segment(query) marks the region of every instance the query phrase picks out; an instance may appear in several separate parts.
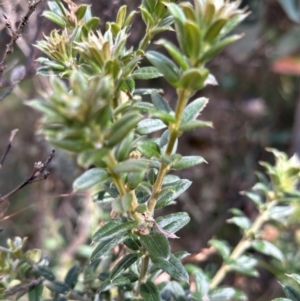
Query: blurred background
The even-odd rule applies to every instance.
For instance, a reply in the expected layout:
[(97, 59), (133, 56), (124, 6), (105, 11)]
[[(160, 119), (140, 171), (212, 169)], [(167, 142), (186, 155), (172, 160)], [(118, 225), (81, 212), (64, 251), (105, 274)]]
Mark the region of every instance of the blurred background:
[[(257, 213), (249, 200), (238, 193), (249, 188), (255, 183), (255, 170), (262, 170), (258, 162), (262, 160), (272, 162), (273, 158), (265, 151), (265, 147), (273, 147), (291, 154), (300, 152), (300, 0), (243, 0), (241, 6), (248, 6), (252, 13), (236, 31), (245, 33), (245, 37), (224, 51), (208, 65), (220, 84), (216, 87), (203, 89), (197, 96), (207, 96), (210, 101), (200, 118), (214, 122), (214, 129), (202, 129), (193, 131), (180, 138), (178, 153), (185, 155), (202, 155), (208, 163), (181, 172), (181, 176), (192, 180), (193, 184), (186, 194), (181, 196), (176, 205), (168, 208), (162, 214), (178, 211), (188, 211), (192, 220), (178, 235), (182, 238), (173, 242), (173, 250), (187, 250), (192, 255), (186, 260), (212, 272), (218, 269), (222, 259), (208, 248), (208, 240), (212, 238), (224, 239), (234, 246), (240, 239), (239, 229), (225, 222), (230, 216), (229, 208), (237, 207), (254, 219)], [(54, 266), (63, 259), (75, 258), (83, 260), (89, 251), (89, 237), (105, 214), (101, 212), (93, 218), (89, 218), (95, 206), (84, 196), (70, 196), (72, 181), (83, 171), (76, 165), (76, 158), (57, 149), (57, 154), (51, 165), (50, 176), (47, 180), (30, 185), (11, 197), (9, 209), (0, 216), (2, 231), (0, 235), (0, 244), (4, 245), (7, 238), (15, 236), (29, 237), (28, 247), (40, 248), (49, 256)], [(47, 1), (43, 1), (31, 17), (8, 62), (8, 67), (3, 77), (3, 86), (0, 90), (0, 154), (6, 148), (11, 130), (19, 128), (11, 150), (0, 173), (0, 191), (2, 195), (14, 188), (29, 175), (35, 162), (45, 160), (52, 148), (36, 133), (39, 115), (26, 105), (26, 100), (38, 97), (40, 91), (49, 90), (48, 79), (35, 75), (37, 64), (34, 60), (41, 54), (32, 45), (56, 27), (40, 15), (47, 6)], [(251, 300), (260, 301), (269, 300), (283, 293), (274, 275), (280, 279), (285, 273), (300, 273), (300, 242), (299, 211), (292, 218), (288, 227), (281, 227), (279, 232), (272, 224), (264, 227), (264, 237), (280, 246), (287, 258), (285, 265), (261, 255), (259, 259), (261, 264), (259, 279), (231, 274), (226, 279), (226, 283), (246, 291)], [(27, 0), (0, 0), (0, 60), (10, 39), (2, 13), (16, 26), (29, 5)], [(113, 20), (120, 5), (126, 3), (130, 10), (139, 8), (140, 1), (132, 0), (87, 0), (74, 2), (91, 4), (94, 15), (100, 17), (102, 30), (107, 20)], [(150, 86), (164, 89), (164, 95), (174, 107), (175, 93), (163, 79), (152, 81)], [(136, 17), (130, 39), (131, 45), (137, 45), (144, 29), (141, 19)], [(136, 86), (144, 88), (147, 83), (140, 81)], [(168, 39), (175, 40), (173, 33), (168, 33)], [(86, 247), (78, 247), (85, 243)]]

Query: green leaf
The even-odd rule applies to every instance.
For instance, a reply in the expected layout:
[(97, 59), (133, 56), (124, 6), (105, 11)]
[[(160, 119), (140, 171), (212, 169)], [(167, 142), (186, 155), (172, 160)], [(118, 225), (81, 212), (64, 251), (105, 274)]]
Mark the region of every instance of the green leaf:
[(50, 281), (53, 281), (55, 279), (55, 275), (54, 274), (50, 268), (46, 266), (38, 266), (37, 270), (35, 272), (38, 276), (42, 276), (46, 279)]
[(129, 159), (119, 163), (116, 167), (113, 168), (113, 172), (117, 174), (120, 174), (132, 172), (141, 172), (146, 171), (149, 165), (149, 163), (141, 159)]
[(188, 180), (184, 179), (182, 179), (165, 186), (160, 193), (157, 198), (157, 202), (155, 208), (157, 209), (162, 208), (168, 205), (169, 204), (185, 191), (189, 188), (192, 182)]
[(132, 236), (128, 238), (124, 241), (124, 245), (125, 245), (132, 250), (137, 251), (138, 251), (141, 246), (140, 242), (137, 237), (132, 235)]
[(102, 282), (99, 288), (102, 291), (106, 291), (112, 288), (113, 287), (118, 286), (123, 287), (132, 283), (133, 282), (135, 282), (138, 278), (135, 274), (131, 273), (126, 273), (124, 274), (119, 276), (113, 279), (108, 279)]
[(207, 42), (212, 44), (212, 43), (215, 39), (219, 38), (219, 34), (222, 29), (227, 22), (228, 20), (224, 18), (225, 19), (219, 19), (214, 22), (206, 33), (204, 39)]
[(139, 140), (136, 145), (137, 150), (141, 153), (146, 157), (149, 158), (156, 157), (160, 157), (160, 149), (158, 145), (154, 142), (150, 140)]
[(74, 181), (73, 186), (73, 190), (75, 191), (79, 191), (87, 189), (95, 185), (104, 181), (109, 178), (109, 175), (105, 169), (99, 168), (93, 168), (86, 171)]
[(171, 292), (173, 299), (174, 297), (176, 301), (186, 301), (186, 294), (181, 284), (176, 281), (168, 281), (166, 287), (164, 288), (166, 292)]
[(140, 68), (135, 70), (131, 75), (132, 78), (135, 79), (139, 79), (144, 80), (156, 78), (163, 76), (160, 72), (158, 72), (157, 68), (153, 67), (142, 67)]
[(144, 300), (151, 301), (161, 301), (160, 294), (158, 289), (156, 285), (151, 281), (147, 281), (147, 282), (142, 284), (141, 287), (140, 293)]
[(239, 194), (245, 195), (253, 201), (256, 206), (259, 206), (263, 204), (262, 197), (257, 193), (247, 191), (243, 191)]
[(172, 165), (171, 169), (178, 170), (188, 168), (204, 162), (206, 162), (203, 157), (199, 156), (184, 156), (186, 157), (182, 157), (179, 161)]
[(120, 7), (118, 13), (117, 12), (116, 22), (119, 26), (121, 29), (123, 26), (126, 18), (127, 12), (127, 7), (128, 6), (124, 5)]
[(147, 9), (146, 9), (142, 6), (140, 7), (142, 18), (144, 22), (147, 26), (147, 27), (151, 27), (155, 25), (155, 22), (152, 16)]
[(252, 243), (252, 247), (257, 251), (264, 254), (275, 258), (281, 261), (282, 263), (284, 260), (284, 256), (280, 249), (268, 241), (262, 240), (254, 240)]
[(196, 119), (203, 109), (204, 109), (208, 102), (208, 99), (203, 97), (201, 97), (194, 100), (194, 101), (187, 105), (185, 109), (184, 110), (181, 121), (181, 126), (182, 126), (191, 121)]
[(258, 273), (256, 269), (255, 268), (258, 262), (258, 260), (252, 257), (244, 255), (242, 255), (234, 262), (232, 262), (228, 263), (229, 267), (231, 271), (235, 271), (241, 274), (248, 275), (248, 276), (257, 277), (258, 275)]
[(66, 16), (66, 10), (62, 4), (58, 1), (57, 0), (55, 1), (48, 1), (48, 6), (51, 11), (60, 16)]
[(41, 283), (35, 286), (30, 287), (28, 291), (28, 297), (29, 301), (40, 301), (42, 300), (43, 284)]
[(276, 207), (272, 207), (268, 212), (268, 215), (270, 219), (276, 220), (278, 222), (282, 222), (280, 223), (286, 224), (287, 220), (287, 217), (293, 214), (295, 210), (294, 206), (274, 206)]
[(209, 300), (212, 301), (224, 301), (229, 300), (227, 301), (236, 300), (246, 301), (247, 299), (246, 295), (242, 292), (230, 287), (226, 288), (221, 288), (213, 290), (209, 295)]
[(80, 268), (78, 264), (75, 264), (68, 272), (65, 278), (64, 282), (69, 285), (69, 287), (73, 289), (75, 286), (77, 282), (80, 271)]
[(289, 298), (293, 301), (300, 301), (300, 293), (292, 287), (290, 286), (283, 286), (283, 290), (286, 296)]
[(196, 288), (196, 294), (200, 301), (203, 297), (204, 300), (205, 296), (207, 296), (209, 289), (209, 282), (207, 278), (203, 272), (201, 271), (203, 270), (198, 270), (193, 273), (193, 274), (195, 278)]
[(168, 241), (164, 235), (160, 233), (152, 233), (148, 235), (144, 235), (140, 237), (140, 240), (142, 244), (149, 253), (151, 257), (152, 256), (156, 258), (158, 257), (167, 258), (170, 256), (170, 246)]
[(131, 150), (131, 145), (133, 141), (134, 137), (134, 133), (132, 130), (117, 146), (115, 152), (116, 159), (119, 161), (122, 161), (128, 158), (129, 154)]
[(243, 34), (235, 34), (237, 35), (232, 35), (230, 36), (225, 38), (211, 47), (210, 47), (208, 51), (203, 54), (201, 58), (201, 61), (205, 62), (213, 58), (222, 50), (228, 45), (238, 40), (243, 37)]
[(116, 200), (115, 198), (112, 204), (112, 208), (115, 212), (119, 214), (123, 214), (129, 211), (132, 201), (132, 194), (128, 193), (121, 197), (117, 197)]
[(162, 129), (166, 128), (166, 124), (160, 120), (158, 119), (144, 119), (140, 121), (137, 126), (137, 131), (141, 134), (148, 134)]
[(141, 213), (145, 213), (148, 209), (147, 205), (145, 204), (141, 204), (136, 207), (135, 212)]
[(229, 258), (231, 250), (230, 249), (227, 242), (220, 240), (213, 239), (209, 241), (209, 244), (217, 249), (221, 255), (225, 260)]
[(85, 4), (81, 5), (76, 9), (76, 10), (75, 14), (77, 18), (78, 21), (80, 21), (84, 16), (87, 10), (88, 5), (83, 5)]
[(191, 120), (183, 125), (181, 125), (179, 130), (181, 131), (185, 131), (192, 130), (197, 128), (206, 127), (211, 127), (212, 129), (213, 125), (212, 122), (206, 121), (195, 120)]
[(165, 259), (161, 257), (151, 257), (152, 260), (155, 265), (159, 268), (166, 272), (171, 276), (177, 280), (180, 281), (188, 282), (189, 280), (189, 276), (187, 272), (181, 262), (172, 254), (171, 253), (169, 259)]
[(66, 23), (63, 18), (56, 14), (56, 13), (50, 11), (46, 11), (44, 12), (43, 12), (42, 16), (43, 16), (52, 22), (57, 24), (58, 25), (62, 27), (65, 27), (66, 25)]
[(65, 283), (60, 281), (53, 281), (48, 283), (47, 282), (46, 286), (49, 290), (59, 294), (65, 294), (69, 291), (69, 287), (68, 284)]
[(175, 123), (176, 121), (174, 114), (170, 114), (163, 111), (152, 110), (148, 113), (150, 113), (151, 117), (153, 117), (157, 118), (161, 120), (165, 123), (167, 124), (171, 123)]
[(287, 276), (292, 278), (293, 279), (299, 284), (300, 284), (300, 275), (294, 273), (289, 275), (287, 274), (286, 273)]
[(84, 150), (89, 149), (93, 146), (92, 145), (84, 140), (80, 139), (66, 139), (60, 140), (51, 138), (47, 138), (48, 142), (53, 145), (66, 150), (78, 153), (79, 152), (86, 151)]
[(178, 212), (176, 213), (171, 214), (164, 216), (158, 217), (156, 220), (159, 226), (165, 230), (170, 232), (175, 233), (189, 223), (190, 219), (189, 215), (185, 212)]
[(183, 70), (184, 71), (188, 69), (189, 67), (189, 66), (185, 58), (177, 47), (167, 40), (163, 39), (160, 39), (160, 40), (156, 42), (156, 44), (161, 45), (165, 47), (169, 54)]
[(96, 17), (92, 17), (90, 20), (89, 19), (85, 25), (85, 27), (89, 28), (88, 29), (88, 31), (95, 30), (96, 30), (99, 25), (100, 21), (100, 19)]
[(124, 115), (119, 119), (115, 122), (111, 129), (110, 133), (107, 138), (107, 140), (105, 144), (109, 147), (113, 147), (115, 145), (127, 136), (132, 129), (137, 125), (141, 118), (141, 115), (135, 112), (131, 112), (125, 115)]
[(203, 88), (205, 86), (205, 82), (208, 77), (209, 73), (208, 69), (202, 68), (203, 69), (195, 68), (191, 68), (186, 71), (183, 74), (180, 80), (179, 87), (190, 91), (193, 92)]
[(110, 274), (110, 278), (112, 279), (122, 271), (127, 269), (143, 255), (142, 253), (132, 253), (124, 256), (113, 268)]
[(159, 72), (163, 74), (165, 78), (169, 83), (175, 87), (177, 86), (180, 76), (180, 72), (179, 68), (175, 65), (173, 61), (172, 61), (164, 55), (158, 52), (154, 51), (148, 51), (146, 54), (147, 59), (156, 67)]
[(195, 22), (188, 20), (186, 20), (183, 25), (184, 27), (185, 35), (183, 38), (185, 42), (185, 54), (193, 61), (197, 61), (200, 55), (201, 47), (201, 35), (200, 30), (198, 26)]
[(132, 190), (136, 189), (137, 187), (142, 181), (145, 175), (145, 170), (140, 171), (142, 172), (132, 172), (128, 173), (127, 177), (127, 181), (126, 184), (127, 184), (129, 189)]
[(128, 232), (132, 230), (137, 224), (137, 222), (135, 221), (129, 221), (125, 222), (120, 219), (116, 219), (108, 222), (97, 231), (96, 232), (92, 237), (92, 241), (100, 242), (101, 241), (105, 241), (119, 236), (123, 236)]
[(97, 167), (102, 167), (102, 168), (106, 167), (106, 163), (103, 160), (104, 156), (108, 153), (109, 149), (107, 148), (103, 148), (99, 149), (88, 149), (80, 153), (77, 157), (77, 164), (87, 169), (88, 168), (93, 165)]
[(293, 300), (285, 298), (277, 298), (275, 299), (271, 300), (273, 301), (293, 301)]
[(102, 241), (94, 250), (91, 255), (91, 262), (95, 261), (95, 260), (100, 258), (102, 256), (107, 254), (112, 248), (121, 243), (127, 238), (124, 234), (123, 236), (119, 236), (108, 240)]
[(237, 225), (240, 228), (244, 230), (246, 230), (250, 228), (252, 223), (249, 218), (244, 216), (245, 217), (234, 217), (227, 220), (227, 223), (233, 224)]
[(169, 113), (173, 111), (172, 110), (169, 105), (167, 101), (159, 94), (154, 90), (151, 93), (151, 98), (152, 102), (154, 105), (156, 109)]

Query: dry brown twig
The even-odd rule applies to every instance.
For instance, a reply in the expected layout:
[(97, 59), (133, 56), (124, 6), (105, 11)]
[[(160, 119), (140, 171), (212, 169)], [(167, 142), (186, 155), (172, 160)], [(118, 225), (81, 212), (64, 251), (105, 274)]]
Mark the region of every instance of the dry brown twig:
[(0, 65), (0, 87), (2, 87), (2, 76), (6, 68), (7, 68), (6, 63), (9, 56), (13, 51), (15, 43), (21, 36), (21, 34), (29, 19), (31, 15), (35, 10), (38, 4), (42, 2), (44, 0), (29, 0), (29, 4), (27, 13), (21, 19), (21, 21), (18, 27), (15, 31), (13, 30), (12, 25), (9, 19), (3, 14), (4, 19), (6, 20), (5, 25), (6, 27), (11, 33), (12, 34), (10, 42), (6, 45), (6, 49), (1, 62)]
[[(32, 172), (31, 173), (24, 181), (11, 191), (6, 194), (3, 196), (0, 195), (0, 216), (3, 215), (7, 208), (9, 203), (8, 200), (10, 196), (17, 192), (21, 189), (29, 184), (46, 179), (48, 177), (49, 173), (47, 169), (54, 156), (55, 152), (55, 150), (53, 149), (47, 159), (43, 162), (39, 161), (34, 163), (34, 167)], [(19, 129), (14, 129), (11, 133), (9, 140), (9, 142), (4, 152), (0, 161), (0, 169), (1, 169), (8, 154), (12, 146), (12, 143), (16, 134), (18, 130)]]
[(45, 278), (41, 276), (36, 279), (31, 280), (30, 282), (25, 284), (16, 286), (12, 288), (4, 294), (4, 297), (8, 297), (16, 294), (17, 293), (22, 293), (27, 292), (30, 288), (38, 285), (43, 282)]

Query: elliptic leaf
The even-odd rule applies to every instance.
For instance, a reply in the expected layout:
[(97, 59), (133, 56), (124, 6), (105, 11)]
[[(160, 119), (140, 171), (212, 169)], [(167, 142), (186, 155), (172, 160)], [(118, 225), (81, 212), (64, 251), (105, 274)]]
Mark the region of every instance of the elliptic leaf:
[(154, 51), (148, 51), (146, 54), (147, 59), (156, 67), (159, 72), (163, 74), (166, 80), (172, 85), (176, 87), (178, 83), (180, 76), (180, 71), (176, 64), (164, 55), (158, 52)]
[(244, 230), (245, 230), (249, 229), (252, 223), (249, 218), (244, 216), (245, 217), (233, 217), (227, 220), (227, 223), (233, 224), (237, 225), (240, 228)]
[(110, 274), (110, 278), (112, 279), (122, 271), (127, 269), (143, 255), (142, 253), (132, 253), (124, 256), (113, 268)]
[(83, 173), (83, 174), (74, 181), (73, 186), (73, 190), (75, 191), (79, 191), (87, 189), (106, 180), (109, 176), (109, 175), (105, 169), (99, 168), (92, 168)]
[(112, 248), (121, 243), (128, 237), (124, 235), (122, 236), (120, 236), (107, 240), (104, 241), (99, 244), (92, 253), (91, 256), (91, 262), (92, 262), (104, 255), (108, 253)]
[(233, 288), (227, 287), (229, 288), (222, 288), (216, 289), (209, 294), (209, 300), (214, 301), (224, 301), (229, 300), (227, 301), (236, 300), (246, 301), (247, 299), (246, 295), (242, 292)]
[(158, 145), (154, 142), (150, 140), (139, 140), (136, 145), (137, 150), (142, 153), (145, 157), (149, 158), (156, 157), (160, 157), (160, 149)]
[(177, 170), (188, 168), (201, 163), (206, 162), (203, 157), (199, 156), (183, 156), (179, 161), (172, 165), (172, 169)]
[(170, 214), (162, 217), (162, 216), (157, 218), (156, 220), (159, 226), (165, 230), (169, 231), (170, 232), (175, 233), (189, 223), (190, 219), (189, 215), (185, 212), (178, 212), (176, 213)]
[(135, 79), (141, 79), (143, 80), (157, 78), (162, 76), (162, 74), (156, 69), (158, 68), (152, 67), (142, 67), (140, 68), (135, 70), (131, 75), (132, 78)]
[(280, 249), (268, 241), (262, 240), (254, 240), (252, 243), (252, 247), (259, 252), (260, 252), (264, 254), (275, 258), (283, 262), (284, 260), (284, 256)]
[(172, 110), (169, 105), (167, 101), (159, 94), (154, 90), (151, 92), (151, 96), (152, 102), (154, 105), (156, 109), (167, 112), (168, 113), (172, 112)]
[(35, 286), (30, 287), (30, 289), (28, 291), (28, 297), (29, 301), (40, 301), (42, 300), (43, 284), (41, 283)]
[(170, 255), (170, 246), (168, 241), (164, 235), (160, 233), (150, 233), (152, 234), (140, 236), (140, 239), (142, 244), (149, 253), (153, 258), (168, 258)]
[(116, 219), (108, 222), (97, 231), (92, 237), (92, 241), (98, 242), (101, 241), (101, 242), (110, 239), (117, 237), (117, 236), (121, 236), (133, 229), (137, 224), (137, 222), (135, 221), (130, 221), (124, 222), (120, 219)]
[(293, 301), (300, 301), (300, 293), (292, 287), (290, 286), (283, 286), (283, 290), (286, 296), (289, 298)]
[(141, 296), (145, 299), (143, 300), (152, 301), (161, 301), (160, 294), (158, 289), (156, 285), (151, 281), (147, 281), (147, 282), (142, 284), (141, 287), (141, 291), (140, 289)]
[(156, 119), (144, 119), (139, 122), (137, 126), (137, 131), (141, 134), (148, 134), (162, 129), (166, 128), (166, 124), (161, 121), (162, 120)]
[(113, 172), (119, 174), (127, 173), (132, 172), (141, 172), (146, 171), (149, 165), (149, 163), (143, 160), (139, 159), (129, 159), (119, 163), (116, 167), (113, 168)]
[(213, 239), (209, 241), (209, 244), (216, 248), (219, 252), (221, 255), (225, 260), (229, 258), (230, 252), (230, 247), (229, 247), (227, 242), (220, 240)]
[(137, 125), (141, 118), (141, 115), (135, 112), (131, 112), (123, 116), (115, 122), (107, 139), (106, 144), (109, 148), (115, 145), (127, 136), (132, 129)]
[(155, 265), (159, 268), (166, 272), (171, 276), (177, 280), (180, 281), (188, 282), (189, 280), (189, 276), (187, 272), (181, 262), (172, 254), (171, 254), (168, 260), (161, 257), (151, 257), (152, 260)]
[(196, 119), (197, 117), (205, 107), (207, 104), (209, 99), (202, 97), (194, 100), (194, 101), (187, 105), (187, 106), (184, 110), (182, 117), (181, 124), (181, 126), (185, 125), (186, 123)]

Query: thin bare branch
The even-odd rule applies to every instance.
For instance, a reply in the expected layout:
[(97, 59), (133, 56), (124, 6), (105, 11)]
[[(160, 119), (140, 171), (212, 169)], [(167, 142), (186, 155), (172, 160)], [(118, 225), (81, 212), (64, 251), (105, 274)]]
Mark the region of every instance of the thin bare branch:
[(53, 158), (56, 150), (52, 150), (50, 154), (47, 159), (43, 162), (39, 161), (39, 162), (34, 163), (34, 167), (32, 172), (21, 184), (11, 191), (5, 195), (0, 197), (0, 205), (6, 201), (8, 200), (8, 198), (17, 192), (21, 189), (29, 184), (37, 181), (46, 179), (48, 177), (49, 173), (47, 170), (48, 165), (49, 165)]
[(29, 19), (31, 15), (35, 10), (38, 4), (42, 2), (44, 0), (31, 0), (33, 1), (29, 1), (28, 11), (27, 11), (26, 15), (22, 17), (21, 21), (16, 31), (13, 30), (12, 25), (8, 18), (4, 15), (3, 15), (6, 21), (6, 27), (12, 34), (11, 40), (10, 40), (9, 44), (6, 45), (6, 49), (1, 62), (0, 65), (0, 88), (2, 85), (2, 76), (6, 68), (6, 63), (9, 56), (13, 51), (14, 50), (14, 46), (16, 42), (21, 36), (21, 34)]
[(13, 129), (15, 130), (12, 130), (9, 140), (9, 144), (8, 144), (0, 161), (0, 169), (1, 169), (8, 153), (9, 153), (10, 149), (11, 149), (13, 140), (15, 136), (18, 131), (18, 129)]
[(36, 279), (31, 280), (29, 283), (23, 285), (19, 285), (14, 287), (7, 291), (4, 295), (4, 297), (8, 297), (16, 294), (17, 293), (23, 293), (27, 292), (30, 288), (38, 285), (43, 282), (45, 278), (41, 276)]

